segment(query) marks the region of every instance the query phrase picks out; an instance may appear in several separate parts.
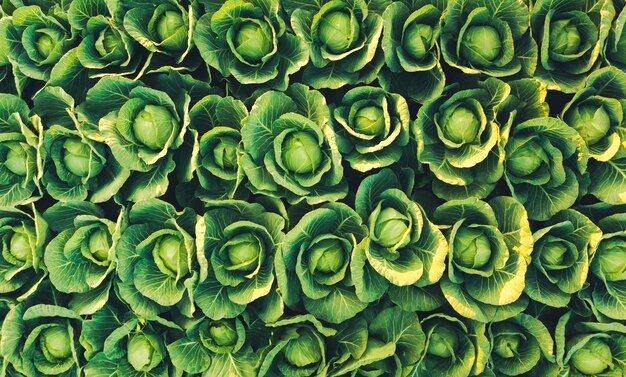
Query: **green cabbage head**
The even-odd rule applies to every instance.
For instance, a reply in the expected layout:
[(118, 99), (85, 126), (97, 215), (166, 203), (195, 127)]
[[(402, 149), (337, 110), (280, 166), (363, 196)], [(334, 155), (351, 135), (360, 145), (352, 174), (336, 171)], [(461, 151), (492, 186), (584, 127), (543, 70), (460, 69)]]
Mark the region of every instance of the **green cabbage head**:
[(128, 175), (107, 149), (105, 144), (83, 137), (80, 132), (56, 124), (44, 131), (44, 147), (46, 151), (43, 182), (47, 192), (55, 199), (65, 201), (77, 201), (89, 199), (95, 202), (100, 202), (110, 199)]
[(76, 294), (76, 299), (70, 301), (70, 307), (81, 314), (92, 314), (106, 303), (113, 281), (112, 277), (116, 267), (115, 249), (121, 233), (123, 213), (118, 214), (117, 222), (105, 218), (103, 209), (89, 202), (73, 202), (69, 203), (59, 202), (47, 209), (44, 215), (53, 230), (58, 233), (45, 248), (44, 261), (48, 267), (50, 280), (56, 289), (62, 292)]
[(324, 2), (310, 2), (304, 7), (300, 2), (288, 0), (283, 2), (284, 7), (291, 17), (291, 25), (297, 37), (306, 42), (311, 62), (304, 68), (302, 82), (317, 89), (324, 88), (336, 89), (349, 84), (353, 85), (361, 83), (368, 84), (375, 79), (384, 62), (384, 57), (377, 49), (382, 30), (383, 23), (381, 15), (372, 10), (368, 9), (368, 4), (361, 0), (336, 0)]
[[(311, 90), (300, 84), (294, 84), (285, 92), (270, 91), (262, 95), (256, 100), (248, 117), (244, 120), (241, 132), (245, 152), (240, 162), (249, 181), (248, 187), (253, 193), (286, 199), (293, 204), (304, 200), (311, 205), (341, 199), (347, 194), (347, 184), (343, 172), (340, 155), (332, 128), (329, 124), (329, 112), (324, 97), (317, 91)], [(269, 132), (258, 133), (258, 129), (265, 129)]]
[(341, 323), (363, 310), (368, 305), (356, 296), (350, 268), (352, 254), (366, 235), (367, 231), (358, 215), (348, 206), (338, 203), (329, 203), (318, 209), (307, 213), (286, 236), (283, 244), (276, 256), (276, 271), (278, 286), (283, 293), (282, 297), (287, 306), (295, 308), (301, 301), (306, 310), (322, 320), (333, 323)]
[(546, 84), (549, 89), (569, 93), (575, 93), (583, 88), (587, 77), (600, 63), (610, 29), (615, 13), (613, 2), (604, 0), (580, 1), (557, 0), (557, 1), (540, 0), (533, 5), (530, 16), (530, 24), (534, 38), (539, 46), (539, 57), (537, 67), (534, 76)]
[(119, 24), (113, 21), (113, 16), (117, 10), (115, 4), (107, 3), (103, 0), (78, 0), (71, 2), (67, 14), (68, 20), (73, 29), (80, 32), (82, 38), (76, 50), (76, 56), (82, 66), (86, 68), (102, 72), (113, 72), (134, 73), (140, 62), (136, 57), (136, 43)]
[(530, 34), (529, 25), (529, 9), (523, 0), (504, 0), (498, 3), (482, 0), (467, 3), (462, 0), (453, 0), (448, 3), (448, 12), (444, 18), (441, 39), (443, 58), (451, 65), (469, 74), (477, 74), (481, 73), (496, 77), (506, 77), (522, 72), (528, 75), (532, 75), (535, 69), (537, 56), (537, 45)]
[(138, 43), (152, 53), (169, 55), (179, 64), (187, 55), (192, 48), (191, 37), (196, 20), (194, 15), (197, 10), (190, 5), (184, 5), (178, 2), (170, 1), (165, 2), (143, 3), (133, 3), (123, 16), (123, 26), (127, 33)]
[(211, 199), (231, 198), (245, 195), (242, 185), (244, 174), (240, 161), (243, 150), (241, 143), (241, 123), (248, 114), (248, 110), (242, 102), (231, 97), (223, 97), (216, 95), (209, 95), (197, 102), (190, 110), (190, 131), (198, 144), (199, 152), (195, 157), (194, 166), (200, 187), (196, 188), (197, 195), (202, 198)]
[(515, 198), (524, 204), (530, 218), (536, 220), (547, 220), (558, 212), (570, 207), (577, 199), (580, 193), (579, 179), (586, 172), (589, 153), (580, 135), (565, 123), (557, 118), (535, 118), (517, 125), (512, 130), (506, 146), (505, 179)]
[(442, 314), (433, 314), (421, 320), (421, 325), (426, 337), (426, 347), (413, 373), (417, 377), (425, 377), (429, 376), (440, 377), (448, 376), (452, 373), (459, 376), (480, 375), (484, 370), (489, 347), (485, 334), (484, 325), (473, 325), (469, 327), (459, 319)]
[[(268, 210), (260, 204), (234, 200), (227, 200), (216, 203), (204, 213), (201, 231), (204, 235), (198, 251), (199, 257), (206, 258), (210, 265), (207, 277), (201, 279), (195, 292), (196, 303), (207, 317), (216, 320), (235, 317), (243, 312), (247, 305), (269, 294), (275, 279), (273, 272), (276, 251), (284, 236), (283, 229), (286, 222), (281, 216)], [(214, 305), (215, 300), (221, 297), (227, 297), (228, 305)]]
[(497, 117), (498, 108), (508, 97), (511, 89), (509, 85), (495, 78), (490, 78), (484, 81), (472, 83), (470, 88), (461, 88), (456, 85), (449, 86), (446, 92), (440, 97), (427, 102), (420, 108), (417, 120), (413, 124), (412, 132), (417, 141), (417, 156), (419, 161), (429, 166), (434, 176), (432, 190), (438, 197), (448, 200), (466, 198), (472, 196), (484, 198), (493, 190), (503, 173), (504, 143), (503, 137), (508, 129), (508, 123), (501, 124)]
[[(183, 89), (177, 90), (179, 83), (172, 75), (164, 75), (160, 82), (164, 91), (153, 89), (140, 82), (117, 76), (107, 76), (101, 79), (87, 92), (87, 99), (78, 109), (79, 114), (87, 119), (90, 125), (99, 129), (102, 139), (119, 165), (130, 171), (129, 177), (121, 177), (115, 180), (117, 195), (131, 201), (138, 201), (163, 195), (167, 190), (169, 183), (167, 176), (175, 167), (173, 154), (183, 143), (189, 120), (187, 113), (189, 104), (189, 94)], [(99, 157), (104, 164), (103, 157), (96, 154), (98, 146), (92, 145), (94, 157)]]
[(325, 327), (316, 319), (312, 316), (301, 315), (279, 321), (271, 324), (272, 327), (276, 327), (280, 335), (274, 347), (266, 356), (258, 372), (258, 377), (266, 377), (278, 375), (311, 377), (326, 373), (327, 365), (326, 356), (327, 352), (326, 348), (327, 338), (335, 334), (335, 330)]
[[(203, 373), (207, 375), (219, 375), (222, 371), (231, 369), (235, 363), (242, 376), (255, 375), (255, 370), (259, 361), (259, 356), (253, 350), (246, 338), (249, 324), (249, 315), (245, 314), (231, 319), (211, 320), (204, 318), (193, 322), (186, 330), (185, 335), (167, 346), (168, 352), (174, 366), (189, 373)], [(188, 352), (188, 345), (191, 343), (197, 344), (196, 351), (192, 353)]]
[(403, 148), (409, 143), (409, 115), (408, 106), (404, 98), (396, 94), (387, 93), (381, 88), (362, 86), (349, 91), (344, 95), (341, 105), (334, 110), (334, 120), (333, 125), (336, 134), (339, 150), (353, 169), (363, 172), (378, 168), (389, 166), (398, 160), (402, 154)]
[(556, 360), (561, 369), (569, 372), (569, 376), (604, 376), (617, 375), (621, 373), (621, 355), (626, 346), (626, 326), (618, 322), (605, 322), (601, 323), (584, 319), (570, 311), (565, 313), (558, 321), (556, 335), (556, 343), (564, 345), (562, 351), (558, 353)]
[(0, 110), (0, 117), (4, 120), (0, 127), (0, 176), (2, 180), (0, 187), (0, 206), (12, 206), (29, 203), (38, 197), (40, 189), (40, 181), (42, 176), (41, 155), (41, 142), (43, 130), (40, 118), (36, 115), (29, 118), (30, 110), (25, 102), (17, 96), (10, 94), (0, 94), (0, 102), (4, 103)]
[(596, 251), (602, 234), (601, 230), (589, 219), (581, 213), (571, 209), (567, 209), (558, 213), (547, 222), (545, 227), (534, 233), (535, 242), (532, 261), (528, 269), (525, 291), (531, 299), (553, 307), (565, 307), (570, 301), (571, 297), (582, 289), (587, 281), (590, 262)]
[(179, 212), (170, 204), (157, 199), (153, 199), (137, 203), (131, 207), (128, 213), (128, 225), (122, 232), (117, 246), (115, 250), (118, 262), (117, 273), (121, 281), (118, 283), (121, 298), (129, 304), (134, 311), (149, 318), (175, 305), (181, 305), (183, 315), (191, 315), (183, 308), (188, 308), (193, 299), (193, 282), (206, 275), (207, 262), (202, 256), (197, 254), (194, 238), (195, 232), (196, 215), (189, 207)]
[(416, 1), (395, 1), (388, 5), (383, 14), (383, 32), (381, 43), (386, 65), (379, 73), (378, 81), (382, 88), (392, 93), (396, 93), (421, 103), (439, 96), (443, 91), (445, 84), (445, 79), (440, 60), (439, 40), (441, 33), (441, 19), (446, 7), (446, 2)]
[[(367, 222), (369, 234), (352, 255), (351, 269), (357, 295), (362, 301), (370, 302), (379, 298), (387, 291), (392, 302), (406, 310), (424, 310), (432, 304), (432, 300), (406, 300), (402, 298), (408, 293), (429, 296), (430, 291), (443, 275), (448, 246), (441, 231), (430, 222), (421, 206), (410, 199), (402, 189), (401, 180), (406, 177), (394, 173), (389, 169), (384, 169), (378, 173), (365, 178), (357, 190), (355, 201), (356, 212)], [(404, 171), (408, 178), (412, 178), (409, 172)]]
[(626, 170), (624, 163), (626, 159), (626, 130), (624, 126), (624, 109), (626, 105), (623, 100), (626, 93), (626, 73), (616, 67), (606, 67), (593, 72), (589, 77), (584, 88), (574, 95), (574, 97), (565, 107), (562, 114), (563, 119), (580, 134), (588, 149), (590, 158), (588, 166), (590, 182), (588, 190), (594, 196), (607, 203), (618, 204), (626, 203), (626, 199), (623, 194), (626, 189), (626, 182), (619, 178)]
[(279, 10), (280, 1), (276, 0), (265, 1), (255, 0), (228, 0), (215, 9), (208, 12), (199, 19), (193, 35), (194, 40), (203, 59), (225, 77), (232, 77), (241, 84), (262, 84), (262, 86), (282, 90), (286, 89), (289, 83), (289, 76), (296, 72), (309, 61), (305, 42), (286, 31), (286, 22)]
[(445, 226), (446, 232), (450, 246), (447, 272), (441, 280), (441, 287), (444, 297), (459, 314), (481, 322), (497, 321), (509, 318), (525, 309), (528, 300), (522, 295), (525, 285), (525, 277), (533, 245), (533, 240), (526, 212), (522, 205), (510, 197), (497, 197), (487, 203), (474, 198), (447, 202), (438, 207), (434, 214), (434, 221)]
[(605, 316), (618, 320), (626, 320), (626, 313), (619, 308), (626, 303), (626, 297), (620, 289), (626, 282), (626, 233), (623, 228), (626, 223), (626, 215), (622, 213), (616, 213), (601, 219), (598, 224), (603, 233), (602, 237), (590, 266), (592, 281), (591, 297), (594, 307)]
[(124, 309), (111, 302), (84, 322), (81, 342), (89, 352), (88, 360), (84, 369), (84, 374), (90, 376), (105, 373), (109, 375), (125, 375), (168, 376), (176, 369), (172, 364), (172, 358), (165, 345), (168, 339), (181, 337), (182, 330), (177, 324), (160, 318), (153, 321), (144, 317), (140, 319), (133, 315), (124, 315)]
[[(330, 344), (337, 344), (336, 353), (331, 360), (331, 365), (328, 375), (333, 377), (349, 375), (354, 376), (386, 375), (399, 376), (408, 371), (412, 371), (421, 358), (424, 352), (426, 338), (418, 317), (414, 312), (405, 311), (396, 306), (383, 305), (372, 306), (350, 321), (343, 322), (336, 335), (330, 340)], [(345, 343), (352, 346), (345, 347)]]
[(15, 67), (20, 74), (32, 79), (45, 82), (49, 80), (53, 68), (61, 59), (75, 44), (76, 40), (70, 26), (67, 22), (67, 17), (63, 11), (45, 13), (38, 5), (23, 5), (16, 8), (12, 15), (12, 23), (2, 37), (8, 39), (5, 48), (9, 49), (8, 54), (14, 61)]
[(0, 274), (2, 278), (0, 285), (0, 293), (8, 299), (15, 299), (22, 300), (34, 293), (45, 278), (47, 270), (43, 260), (45, 246), (49, 239), (48, 225), (32, 204), (22, 209), (11, 207), (0, 207), (0, 236), (2, 252), (0, 256)]
[[(27, 301), (19, 305), (14, 306), (4, 318), (1, 335), (2, 339), (4, 362), (12, 364), (16, 371), (27, 376), (56, 376), (63, 375), (74, 376), (79, 374), (79, 356), (78, 340), (81, 329), (81, 317), (73, 311), (61, 306), (42, 304), (34, 305)], [(37, 301), (46, 301), (46, 297), (38, 297)]]
[(541, 321), (529, 315), (523, 313), (504, 321), (491, 324), (488, 330), (489, 338), (491, 345), (491, 362), (494, 370), (506, 376), (513, 376), (537, 373), (548, 373), (549, 369), (554, 368), (554, 342), (551, 334)]

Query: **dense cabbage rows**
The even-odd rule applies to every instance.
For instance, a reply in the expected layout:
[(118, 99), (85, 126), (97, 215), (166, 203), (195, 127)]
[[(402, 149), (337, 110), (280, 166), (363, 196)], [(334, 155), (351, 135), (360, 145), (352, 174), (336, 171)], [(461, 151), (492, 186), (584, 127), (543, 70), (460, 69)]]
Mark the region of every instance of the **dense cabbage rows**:
[(626, 377), (626, 3), (619, 0), (1, 0), (0, 17), (0, 377), (258, 377), (464, 377), (469, 376)]

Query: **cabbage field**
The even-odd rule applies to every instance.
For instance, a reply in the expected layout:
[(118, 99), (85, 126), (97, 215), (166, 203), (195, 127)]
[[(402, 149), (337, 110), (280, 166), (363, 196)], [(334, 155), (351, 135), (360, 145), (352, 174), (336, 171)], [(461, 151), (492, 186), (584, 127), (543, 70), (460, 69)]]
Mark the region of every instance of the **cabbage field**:
[(620, 0), (0, 0), (0, 377), (501, 377), (626, 377), (626, 1)]

